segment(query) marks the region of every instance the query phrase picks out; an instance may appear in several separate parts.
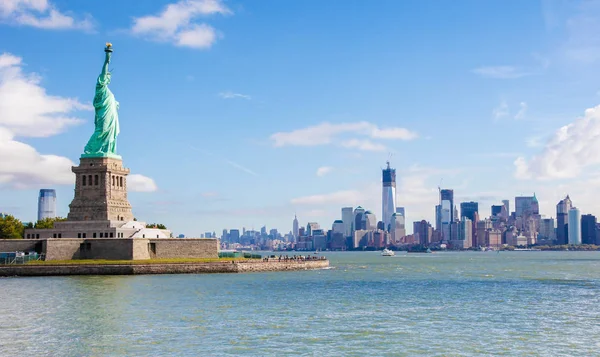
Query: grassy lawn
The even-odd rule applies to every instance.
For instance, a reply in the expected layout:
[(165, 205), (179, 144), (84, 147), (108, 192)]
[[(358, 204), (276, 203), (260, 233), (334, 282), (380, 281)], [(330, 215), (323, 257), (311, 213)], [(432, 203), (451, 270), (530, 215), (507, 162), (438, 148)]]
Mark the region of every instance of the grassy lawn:
[(173, 259), (162, 259), (140, 260), (95, 260), (91, 259), (79, 260), (64, 260), (42, 261), (32, 261), (27, 263), (26, 265), (128, 265), (132, 264), (136, 265), (151, 264), (174, 264), (197, 263), (222, 262), (231, 262), (232, 260), (241, 262), (251, 260), (244, 258), (175, 258)]

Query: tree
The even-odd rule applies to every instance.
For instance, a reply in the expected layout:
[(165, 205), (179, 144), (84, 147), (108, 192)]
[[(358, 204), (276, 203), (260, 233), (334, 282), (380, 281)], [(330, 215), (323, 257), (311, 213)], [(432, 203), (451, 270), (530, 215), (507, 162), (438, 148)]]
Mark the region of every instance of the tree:
[(17, 219), (12, 215), (8, 215), (4, 216), (0, 215), (0, 239), (22, 239), (24, 232), (24, 227), (21, 221)]
[(152, 228), (161, 229), (165, 229), (166, 231), (167, 227), (163, 224), (158, 223), (151, 223), (146, 225), (146, 228)]
[(54, 222), (66, 221), (66, 218), (58, 217), (54, 218), (45, 218), (36, 222), (34, 226), (35, 229), (53, 229), (54, 227)]

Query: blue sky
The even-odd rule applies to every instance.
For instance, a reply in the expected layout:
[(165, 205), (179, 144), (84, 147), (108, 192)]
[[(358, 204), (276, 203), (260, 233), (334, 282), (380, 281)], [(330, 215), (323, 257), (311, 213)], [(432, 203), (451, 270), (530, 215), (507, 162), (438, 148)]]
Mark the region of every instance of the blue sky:
[(69, 0), (11, 0), (0, 3), (0, 209), (27, 221), (35, 219), (37, 191), (41, 188), (57, 188), (60, 216), (66, 216), (73, 193), (71, 166), (76, 163), (93, 129), (92, 101), (95, 81), (102, 64), (104, 42), (114, 45), (112, 90), (120, 104), (119, 152), (132, 173), (129, 197), (138, 220), (163, 222), (175, 232), (193, 236), (226, 228), (276, 228), (287, 233), (296, 212), (302, 225), (313, 220), (328, 228), (340, 215), (341, 207), (363, 205), (381, 217), (381, 169), (389, 157), (398, 171), (398, 204), (406, 207), (407, 221), (433, 219), (438, 185), (455, 190), (455, 201), (477, 200), (484, 215), (503, 199), (536, 192), (544, 215), (554, 216), (555, 204), (568, 193), (582, 212), (600, 214), (595, 198), (600, 192), (600, 84), (596, 75), (600, 66), (600, 1), (459, 1), (442, 3), (417, 1), (222, 1), (211, 0), (122, 2), (118, 1), (88, 2)]

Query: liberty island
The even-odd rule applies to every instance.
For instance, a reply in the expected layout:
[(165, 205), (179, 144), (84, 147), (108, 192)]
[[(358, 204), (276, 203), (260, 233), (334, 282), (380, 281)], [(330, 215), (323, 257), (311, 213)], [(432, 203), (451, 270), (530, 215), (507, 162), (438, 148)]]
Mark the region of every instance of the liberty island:
[[(109, 87), (112, 77), (109, 67), (114, 50), (111, 43), (106, 43), (103, 66), (96, 82), (93, 104), (95, 112), (93, 133), (86, 144), (78, 166), (71, 167), (75, 177), (75, 194), (69, 208), (67, 219), (63, 221), (55, 221), (50, 229), (25, 229), (24, 240), (0, 240), (0, 252), (30, 252), (38, 254), (46, 261), (89, 260), (78, 264), (61, 265), (47, 264), (0, 267), (0, 276), (27, 275), (137, 274), (224, 272), (303, 270), (327, 267), (329, 263), (326, 259), (310, 257), (296, 260), (259, 260), (260, 256), (248, 255), (256, 261), (230, 260), (224, 265), (219, 260), (219, 243), (218, 239), (192, 238), (173, 238), (169, 230), (148, 226), (134, 217), (127, 195), (127, 180), (130, 170), (124, 167), (122, 157), (117, 154), (117, 138), (120, 133), (118, 109), (119, 104)], [(126, 264), (134, 261), (143, 261), (152, 265)], [(97, 260), (107, 260), (111, 262), (106, 264), (93, 263)]]

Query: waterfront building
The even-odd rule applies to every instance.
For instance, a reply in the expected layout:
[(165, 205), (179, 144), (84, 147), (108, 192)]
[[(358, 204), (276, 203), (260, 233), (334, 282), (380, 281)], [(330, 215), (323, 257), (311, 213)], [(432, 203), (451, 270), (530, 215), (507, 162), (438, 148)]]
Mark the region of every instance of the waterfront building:
[(521, 196), (515, 197), (515, 209), (516, 217), (523, 217), (528, 216), (535, 215), (539, 214), (539, 204), (535, 194), (535, 192), (533, 196)]
[(42, 189), (39, 191), (38, 204), (38, 221), (48, 218), (57, 218), (56, 209), (56, 191), (53, 189)]
[(313, 231), (318, 230), (320, 229), (320, 225), (316, 222), (308, 222), (306, 230), (306, 235), (308, 236), (312, 236), (314, 235)]
[(433, 228), (429, 222), (422, 220), (423, 221), (413, 222), (413, 234), (417, 243), (427, 247), (432, 242)]
[(345, 228), (343, 220), (335, 220), (332, 226), (332, 231), (333, 233), (337, 233), (344, 234), (345, 232)]
[(442, 220), (441, 205), (436, 205), (435, 208), (435, 229), (437, 232), (441, 232), (442, 223), (441, 222)]
[(478, 212), (478, 202), (475, 202), (471, 201), (469, 202), (461, 202), (460, 205), (460, 215), (461, 219), (464, 217), (468, 218), (471, 222), (475, 220), (475, 213)]
[(572, 206), (572, 203), (568, 195), (557, 204), (557, 217), (556, 244), (561, 245), (568, 244), (569, 241), (568, 236), (568, 232), (566, 227), (568, 223), (568, 213)]
[(399, 244), (402, 238), (406, 236), (405, 219), (404, 215), (397, 212), (392, 217), (392, 223), (391, 238), (394, 244)]
[(455, 240), (451, 240), (450, 243), (451, 247), (455, 249), (469, 249), (472, 245), (472, 231), (473, 225), (471, 220), (466, 217), (462, 217), (461, 221), (457, 222), (457, 236)]
[(387, 166), (386, 169), (382, 170), (382, 220), (384, 223), (384, 229), (388, 231), (391, 227), (392, 216), (396, 211), (396, 170), (391, 168), (390, 167), (390, 162), (388, 161), (386, 162)]
[(545, 218), (540, 221), (540, 226), (538, 238), (539, 241), (546, 241), (551, 244), (555, 243), (556, 237), (555, 220), (552, 218)]
[(440, 202), (441, 207), (440, 212), (441, 220), (441, 224), (442, 242), (445, 242), (451, 239), (451, 224), (454, 220), (455, 209), (453, 197), (453, 189), (440, 189)]
[(478, 221), (477, 224), (477, 246), (488, 246), (489, 242), (488, 239), (487, 232), (493, 228), (493, 223), (492, 221), (488, 219), (483, 219), (485, 220)]
[(293, 239), (296, 240), (299, 235), (299, 223), (296, 214), (295, 215), (293, 222), (293, 232), (292, 230)]
[(363, 216), (364, 223), (363, 227), (368, 230), (373, 230), (377, 229), (377, 220), (375, 214), (374, 214), (370, 211), (366, 211)]
[(580, 211), (576, 207), (572, 207), (568, 212), (568, 244), (577, 245), (582, 245), (581, 228), (581, 216)]
[(344, 226), (344, 237), (348, 237), (352, 236), (353, 218), (354, 217), (353, 212), (353, 208), (351, 207), (343, 207), (342, 210), (342, 219)]
[(587, 214), (581, 216), (581, 244), (596, 244), (596, 234), (597, 218), (593, 215)]
[(358, 206), (354, 211), (353, 231), (360, 230), (365, 230), (366, 228), (364, 219), (365, 209), (360, 206)]

